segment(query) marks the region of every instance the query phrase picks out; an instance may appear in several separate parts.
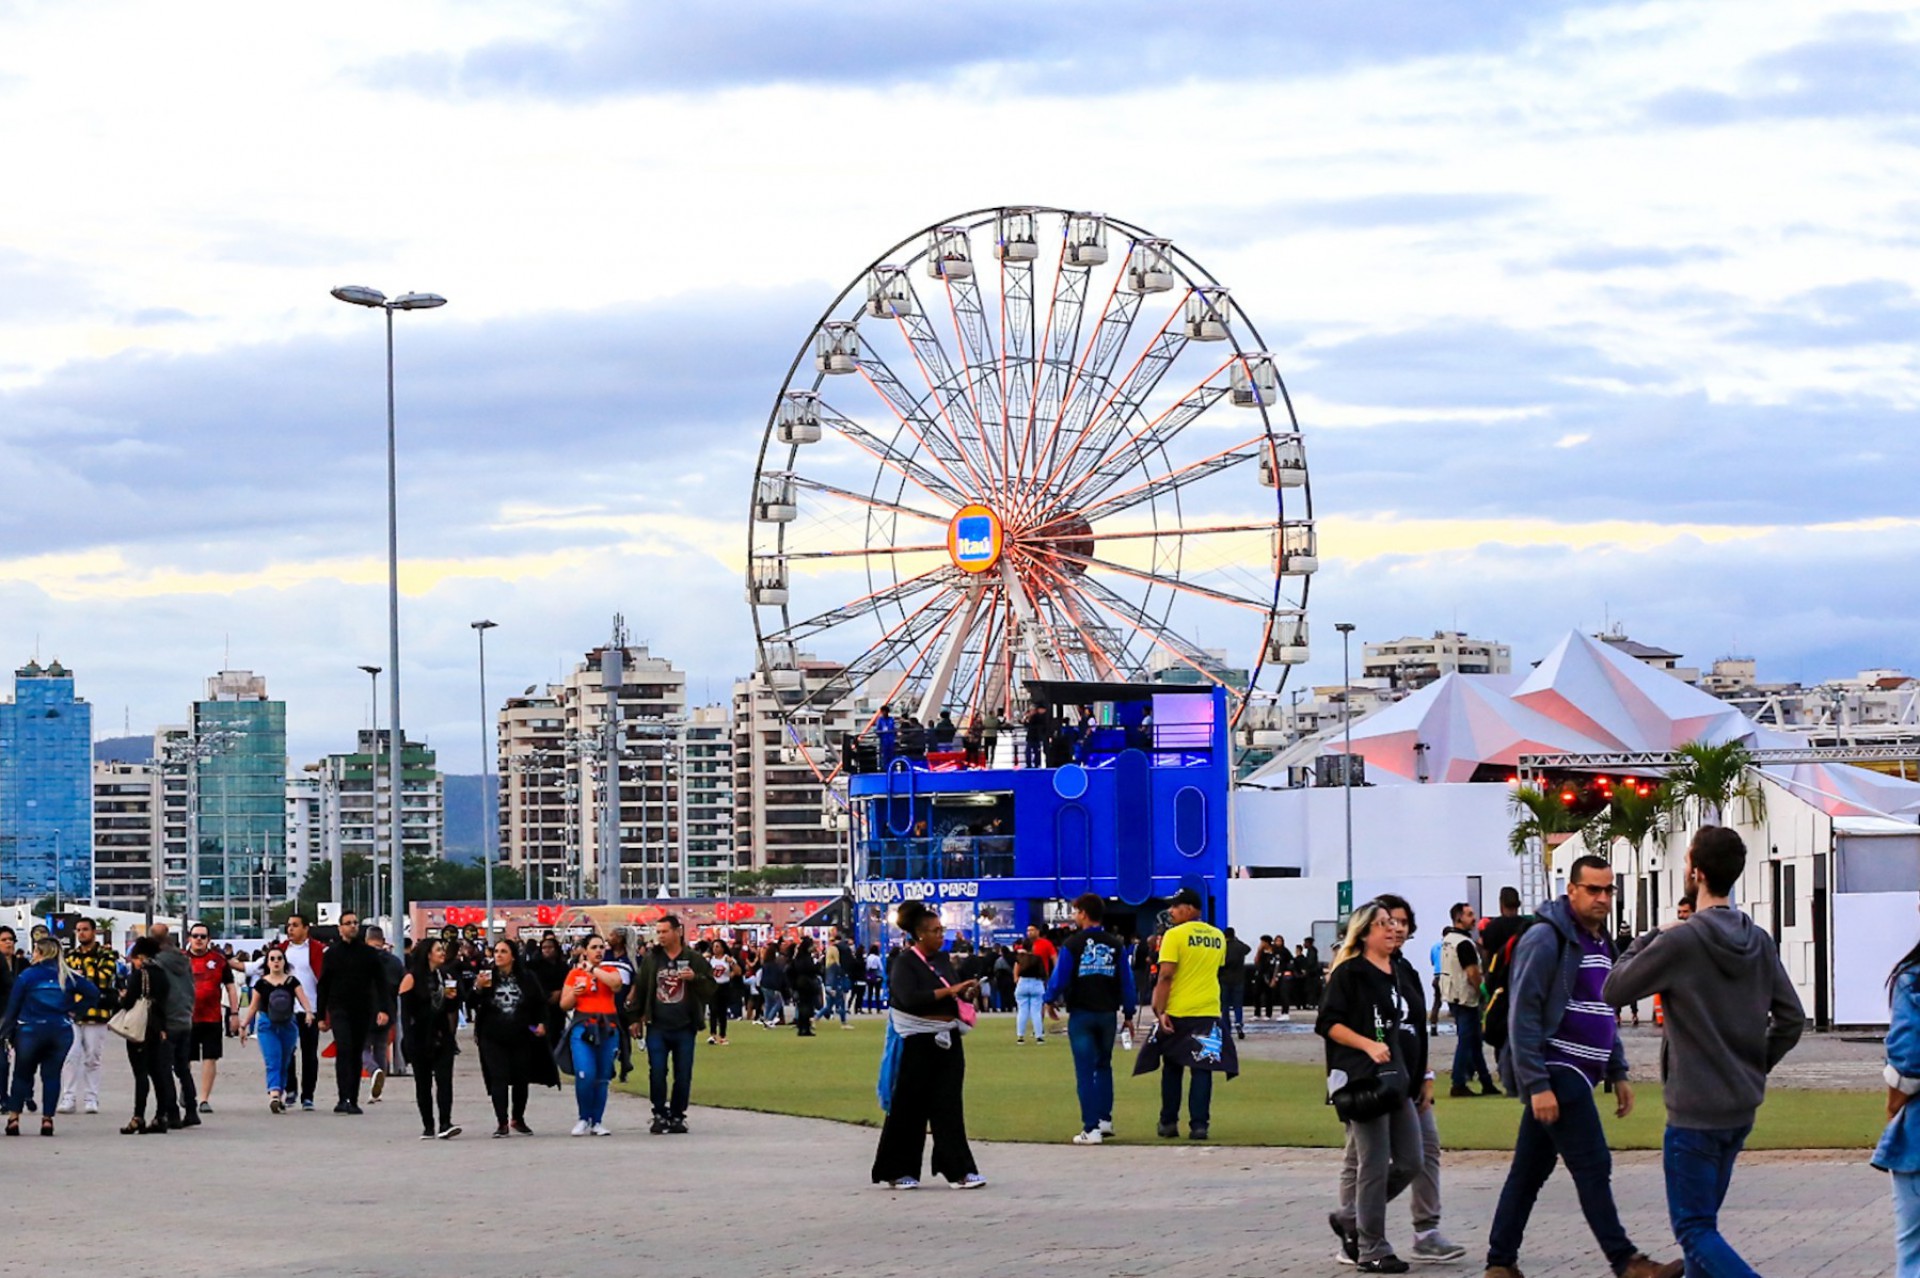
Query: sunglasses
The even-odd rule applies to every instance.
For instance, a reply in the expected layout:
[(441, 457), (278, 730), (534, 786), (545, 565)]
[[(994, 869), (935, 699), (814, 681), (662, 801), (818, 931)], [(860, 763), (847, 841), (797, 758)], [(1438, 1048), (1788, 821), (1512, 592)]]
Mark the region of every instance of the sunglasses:
[(210, 934), (205, 932), (190, 933), (190, 939), (210, 939)]

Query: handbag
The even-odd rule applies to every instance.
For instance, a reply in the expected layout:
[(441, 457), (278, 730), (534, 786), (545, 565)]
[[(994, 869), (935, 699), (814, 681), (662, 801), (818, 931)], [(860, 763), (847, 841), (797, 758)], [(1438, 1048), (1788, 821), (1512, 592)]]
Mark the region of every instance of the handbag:
[(108, 1029), (113, 1033), (131, 1042), (146, 1042), (152, 999), (143, 996), (128, 1007), (115, 1012), (107, 1022)]
[(1396, 1062), (1390, 1062), (1365, 1077), (1352, 1080), (1332, 1093), (1329, 1099), (1342, 1122), (1368, 1122), (1390, 1113), (1405, 1103), (1409, 1094), (1409, 1079), (1404, 1069)]

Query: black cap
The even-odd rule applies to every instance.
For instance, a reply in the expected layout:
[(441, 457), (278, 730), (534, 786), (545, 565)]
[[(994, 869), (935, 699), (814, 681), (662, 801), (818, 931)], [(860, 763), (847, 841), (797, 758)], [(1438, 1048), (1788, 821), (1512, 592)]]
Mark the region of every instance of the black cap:
[(1170, 905), (1184, 905), (1199, 909), (1203, 909), (1203, 902), (1198, 893), (1191, 888), (1183, 887), (1174, 894), (1170, 901)]

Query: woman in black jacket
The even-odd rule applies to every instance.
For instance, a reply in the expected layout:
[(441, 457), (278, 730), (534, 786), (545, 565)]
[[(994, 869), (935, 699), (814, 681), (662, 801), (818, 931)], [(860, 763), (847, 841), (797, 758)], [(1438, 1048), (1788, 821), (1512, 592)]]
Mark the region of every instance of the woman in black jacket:
[[(423, 1124), (422, 1140), (454, 1138), (462, 1129), (452, 1122), (452, 1075), (457, 1046), (455, 1034), (460, 995), (457, 970), (449, 965), (446, 942), (436, 938), (414, 945), (406, 973), (399, 986), (404, 1054), (414, 1073), (416, 1097)], [(435, 1104), (437, 1091), (437, 1125)]]
[(917, 1189), (922, 1156), (930, 1127), (933, 1139), (931, 1170), (962, 1190), (982, 1187), (987, 1183), (978, 1171), (966, 1137), (963, 1100), (965, 1061), (962, 1043), (965, 1028), (956, 1012), (961, 1001), (972, 998), (977, 981), (956, 982), (943, 948), (946, 933), (938, 913), (921, 902), (907, 902), (899, 908), (898, 924), (912, 941), (894, 956), (889, 975), (889, 1015), (899, 1043), (889, 1103), (871, 1174), (874, 1183), (890, 1189)]
[[(149, 1000), (146, 1036), (143, 1041), (127, 1041), (127, 1054), (134, 1077), (134, 1113), (128, 1124), (119, 1129), (122, 1134), (163, 1134), (181, 1123), (170, 1048), (166, 1040), (166, 1010), (169, 986), (166, 975), (155, 961), (160, 947), (153, 938), (141, 937), (134, 942), (129, 958), (131, 973), (118, 1005), (125, 1011), (143, 999)], [(155, 1101), (155, 1120), (150, 1125), (143, 1121), (150, 1087)]]
[(560, 1086), (546, 1027), (546, 989), (520, 957), (516, 944), (503, 938), (493, 945), (491, 967), (481, 968), (475, 975), (471, 995), (476, 1039), (485, 1082), (497, 1119), (495, 1138), (505, 1138), (512, 1132), (532, 1134), (524, 1119), (530, 1085)]
[(822, 985), (821, 972), (812, 938), (802, 937), (794, 954), (788, 973), (795, 1000), (797, 1037), (816, 1037), (813, 1027), (813, 1019), (820, 1000)]
[(564, 950), (559, 941), (551, 932), (541, 938), (537, 953), (529, 952), (526, 957), (526, 965), (531, 975), (537, 980), (545, 994), (543, 1014), (548, 1044), (558, 1043), (565, 1038), (565, 1015), (559, 1006), (559, 993), (570, 968)]
[[(1332, 1222), (1347, 1256), (1364, 1273), (1405, 1273), (1410, 1266), (1395, 1254), (1385, 1236), (1386, 1204), (1405, 1190), (1419, 1172), (1423, 1155), (1421, 1129), (1408, 1093), (1417, 1094), (1424, 1068), (1424, 1016), (1414, 1021), (1406, 986), (1419, 998), (1418, 980), (1402, 981), (1395, 958), (1406, 929), (1384, 903), (1375, 900), (1355, 909), (1328, 976), (1315, 1031), (1325, 1039), (1329, 1095), (1369, 1079), (1392, 1080), (1400, 1097), (1378, 1116), (1346, 1124), (1356, 1160), (1352, 1204), (1334, 1212)], [(1421, 1045), (1417, 1063), (1409, 1049), (1416, 1040)]]

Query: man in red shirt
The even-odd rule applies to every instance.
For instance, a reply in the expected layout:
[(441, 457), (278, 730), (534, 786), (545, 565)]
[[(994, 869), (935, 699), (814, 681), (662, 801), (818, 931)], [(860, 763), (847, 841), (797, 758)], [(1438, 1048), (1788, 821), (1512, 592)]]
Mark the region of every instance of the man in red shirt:
[(211, 1114), (210, 1097), (215, 1083), (217, 1063), (222, 1057), (226, 1027), (223, 1022), (222, 1003), (226, 1004), (225, 1017), (238, 1022), (238, 990), (229, 961), (223, 953), (211, 947), (209, 931), (205, 924), (196, 924), (190, 929), (187, 958), (194, 985), (194, 1006), (192, 1032), (192, 1058), (202, 1062), (198, 1093), (200, 1114)]
[(1044, 934), (1038, 925), (1030, 924), (1027, 930), (1028, 949), (1042, 960), (1045, 970), (1045, 979), (1050, 981), (1053, 969), (1058, 959), (1058, 949)]

